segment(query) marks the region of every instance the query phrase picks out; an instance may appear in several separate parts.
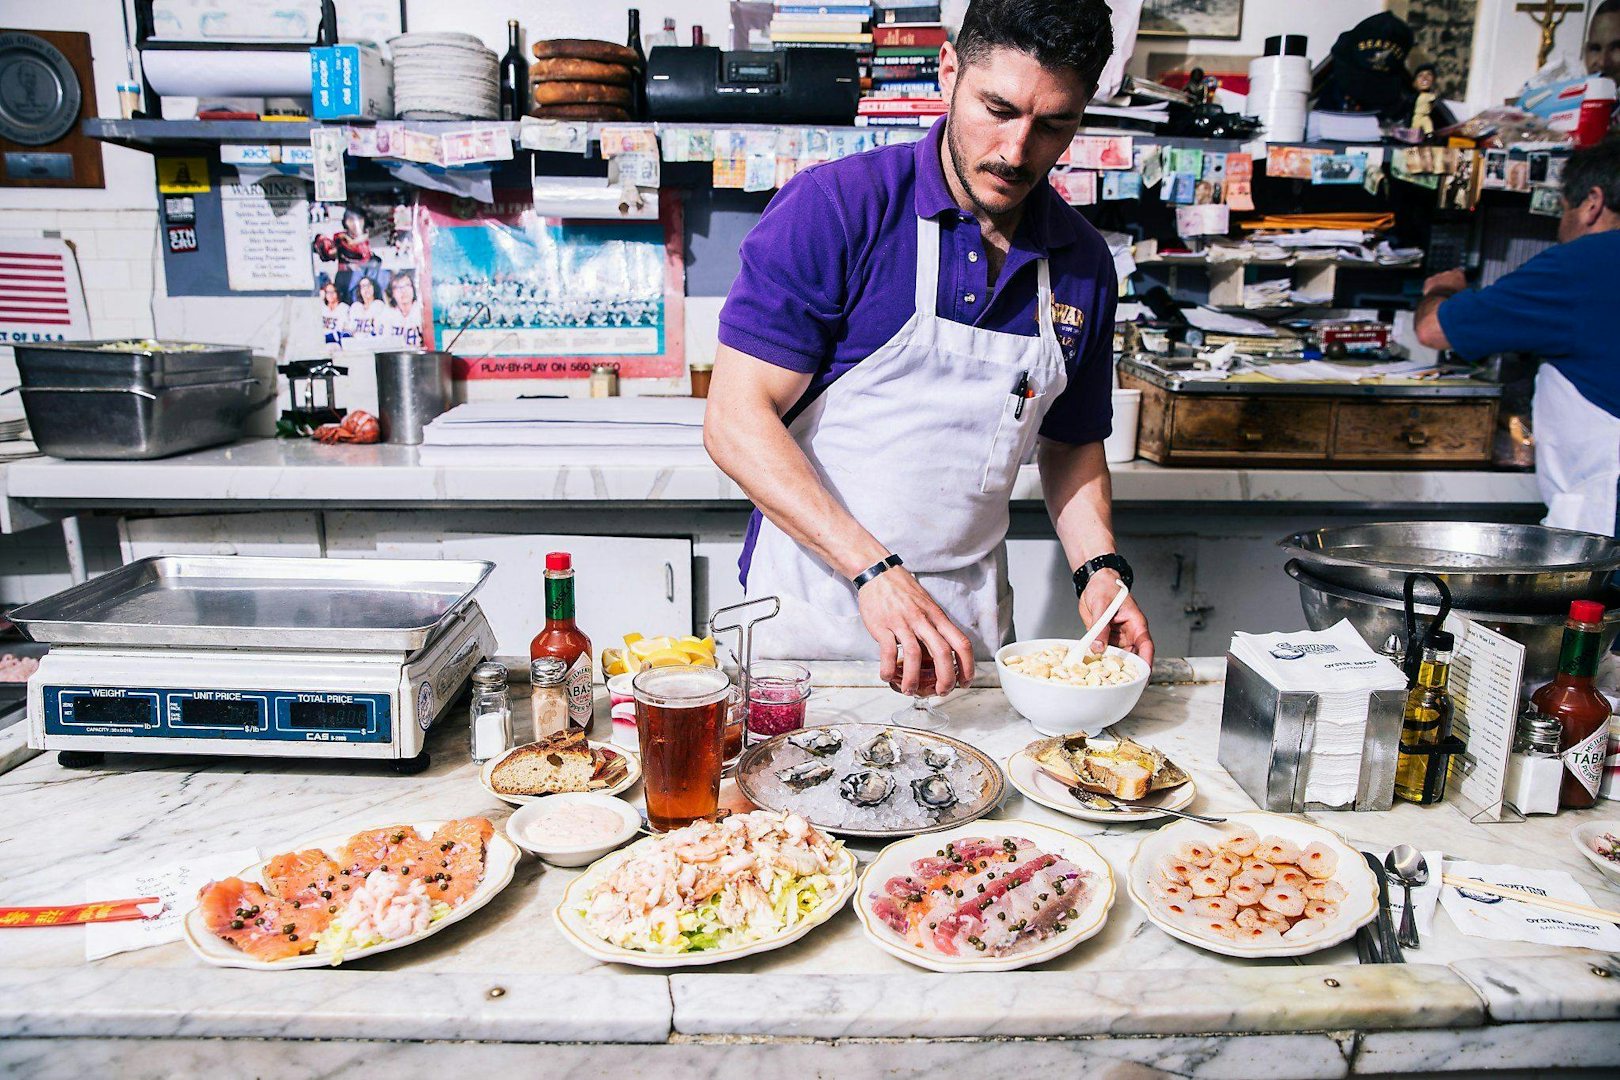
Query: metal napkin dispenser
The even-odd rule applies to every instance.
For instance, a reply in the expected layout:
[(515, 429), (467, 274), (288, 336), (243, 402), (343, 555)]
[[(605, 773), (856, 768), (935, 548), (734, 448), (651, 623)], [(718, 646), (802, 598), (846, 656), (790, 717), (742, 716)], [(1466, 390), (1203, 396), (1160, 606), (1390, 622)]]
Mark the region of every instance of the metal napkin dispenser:
[(1229, 652), (1217, 760), (1261, 809), (1277, 812), (1301, 812), (1307, 809), (1381, 811), (1392, 807), (1397, 754), (1406, 696), (1405, 690), (1374, 691), (1370, 695), (1358, 788), (1353, 804), (1330, 806), (1305, 801), (1308, 766), (1314, 747), (1318, 696), (1315, 692), (1281, 690)]

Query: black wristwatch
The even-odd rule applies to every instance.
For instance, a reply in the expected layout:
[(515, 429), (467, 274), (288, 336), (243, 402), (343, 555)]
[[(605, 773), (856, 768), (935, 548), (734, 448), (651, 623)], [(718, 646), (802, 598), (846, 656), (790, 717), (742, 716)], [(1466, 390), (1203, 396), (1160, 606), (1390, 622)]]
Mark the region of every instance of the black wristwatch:
[(1118, 553), (1108, 553), (1089, 560), (1074, 572), (1073, 580), (1077, 596), (1082, 595), (1091, 577), (1100, 569), (1111, 569), (1116, 571), (1127, 588), (1134, 584), (1134, 575), (1129, 563)]

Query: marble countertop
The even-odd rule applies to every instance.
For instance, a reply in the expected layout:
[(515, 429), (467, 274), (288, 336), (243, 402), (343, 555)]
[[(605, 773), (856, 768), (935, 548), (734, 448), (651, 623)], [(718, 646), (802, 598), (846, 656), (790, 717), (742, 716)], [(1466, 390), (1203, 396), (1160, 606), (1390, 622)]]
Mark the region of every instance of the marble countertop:
[[(640, 450), (592, 451), (587, 464), (578, 452), (515, 448), (483, 454), (462, 452), (447, 462), (431, 463), (432, 451), (402, 445), (328, 446), (308, 441), (252, 439), (235, 444), (156, 461), (104, 462), (34, 458), (7, 464), (0, 473), (0, 494), (26, 506), (192, 505), (250, 500), (281, 505), (428, 506), (451, 504), (528, 505), (561, 502), (648, 502), (740, 503), (746, 496), (697, 447), (652, 455)], [(1169, 468), (1141, 460), (1111, 467), (1116, 503), (1271, 502), (1393, 506), (1537, 504), (1540, 500), (1533, 475), (1518, 472)], [(1041, 492), (1036, 468), (1025, 466), (1013, 493), (1014, 500), (1040, 500)]]
[[(0, 931), (0, 1033), (20, 1040), (13, 1052), (66, 1039), (360, 1039), (426, 1041), (644, 1043), (717, 1040), (1062, 1039), (1153, 1036), (1164, 1054), (1201, 1054), (1200, 1075), (1344, 1074), (1349, 1068), (1344, 1033), (1354, 1033), (1355, 1058), (1415, 1072), (1436, 1061), (1454, 1069), (1543, 1052), (1591, 1067), (1620, 1067), (1620, 956), (1465, 937), (1443, 915), (1406, 965), (1358, 966), (1351, 942), (1299, 960), (1238, 961), (1182, 944), (1150, 925), (1122, 887), (1103, 931), (1059, 959), (1015, 973), (946, 976), (919, 970), (869, 944), (848, 909), (791, 947), (722, 965), (665, 974), (599, 963), (570, 948), (552, 922), (552, 910), (575, 873), (525, 858), (512, 884), (488, 907), (421, 944), (331, 969), (268, 974), (207, 968), (181, 942), (86, 963), (82, 928)], [(254, 845), (267, 856), (301, 839), (393, 822), (481, 814), (503, 823), (510, 810), (481, 790), (465, 752), (465, 725), (452, 720), (433, 730), (431, 770), (410, 778), (334, 765), (124, 756), (102, 770), (66, 771), (47, 753), (0, 776), (0, 848), (6, 904), (82, 901), (89, 877)], [(1402, 806), (1385, 813), (1309, 815), (1365, 849), (1382, 850), (1403, 840), (1459, 858), (1569, 869), (1602, 906), (1620, 907), (1620, 898), (1567, 840), (1578, 814), (1495, 825), (1472, 824), (1451, 807)], [(1254, 805), (1215, 762), (1221, 684), (1152, 685), (1119, 731), (1159, 746), (1195, 776), (1196, 809), (1239, 812)], [(952, 733), (1002, 759), (1037, 736), (993, 687), (959, 692), (944, 703)], [(1011, 786), (997, 817), (1042, 822), (1087, 838), (1121, 875), (1137, 845), (1156, 825), (1105, 825), (1071, 819), (1026, 801)], [(812, 703), (812, 721), (886, 719), (902, 699), (877, 685), (829, 687), (829, 668)], [(1237, 1034), (1259, 1038), (1288, 1065), (1204, 1068), (1221, 1055), (1207, 1040)], [(872, 681), (847, 664), (835, 670), (840, 682)], [(1086, 1053), (1099, 1061), (1114, 1053), (1088, 1041)], [(864, 863), (879, 847), (854, 843)], [(1611, 803), (1584, 816), (1616, 816)]]

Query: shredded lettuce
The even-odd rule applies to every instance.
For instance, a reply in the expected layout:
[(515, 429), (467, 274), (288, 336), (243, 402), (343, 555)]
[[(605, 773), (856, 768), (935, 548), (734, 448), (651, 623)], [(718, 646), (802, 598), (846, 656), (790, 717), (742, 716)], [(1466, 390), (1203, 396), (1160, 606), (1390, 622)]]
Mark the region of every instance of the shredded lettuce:
[[(647, 929), (620, 942), (622, 946), (656, 954), (672, 954), (710, 951), (725, 947), (739, 947), (797, 925), (836, 894), (835, 882), (825, 873), (816, 873), (804, 876), (780, 874), (774, 878), (769, 895), (776, 923), (767, 925), (751, 918), (741, 926), (726, 925), (719, 916), (721, 893), (717, 893), (677, 916), (678, 933), (667, 936), (657, 924), (649, 923)], [(582, 904), (577, 910), (585, 917), (588, 907)]]
[[(358, 936), (345, 922), (341, 911), (324, 929), (316, 934), (317, 952), (327, 955), (332, 966), (340, 966), (347, 954), (385, 943), (388, 939), (380, 935)], [(434, 903), (430, 910), (430, 925), (440, 921), (452, 912), (452, 906), (440, 900)]]

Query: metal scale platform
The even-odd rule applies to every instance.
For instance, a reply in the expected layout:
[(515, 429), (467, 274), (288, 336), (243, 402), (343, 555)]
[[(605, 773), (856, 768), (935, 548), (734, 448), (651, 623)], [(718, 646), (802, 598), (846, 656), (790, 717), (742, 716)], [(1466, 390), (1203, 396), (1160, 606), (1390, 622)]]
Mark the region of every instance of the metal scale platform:
[(12, 612), (11, 618), (35, 639), (52, 645), (28, 684), (28, 743), (33, 748), (58, 751), (65, 766), (94, 764), (107, 752), (160, 753), (388, 761), (404, 774), (427, 767), (425, 733), (459, 695), (475, 665), (495, 651), (495, 637), (473, 596), (494, 567), (490, 562), (188, 556), (147, 558)]

